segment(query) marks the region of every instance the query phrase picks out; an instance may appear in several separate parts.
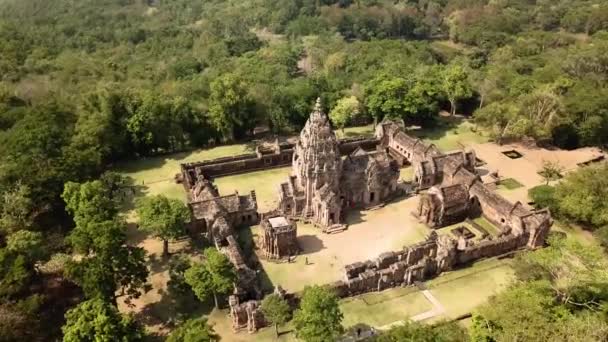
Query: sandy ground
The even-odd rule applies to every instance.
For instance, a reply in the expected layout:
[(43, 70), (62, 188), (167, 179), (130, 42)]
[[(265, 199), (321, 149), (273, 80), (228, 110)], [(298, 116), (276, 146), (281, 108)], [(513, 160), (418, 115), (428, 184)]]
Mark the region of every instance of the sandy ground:
[[(417, 198), (413, 197), (391, 203), (382, 208), (370, 211), (352, 211), (347, 215), (348, 230), (333, 234), (324, 234), (319, 229), (309, 225), (302, 224), (298, 225), (298, 243), (302, 251), (294, 263), (277, 263), (265, 260), (261, 260), (264, 269), (273, 286), (280, 285), (290, 291), (300, 291), (307, 285), (328, 283), (342, 279), (344, 274), (343, 267), (351, 263), (375, 258), (382, 252), (400, 249), (407, 245), (423, 240), (429, 232), (428, 228), (418, 222), (411, 214), (417, 203)], [(259, 233), (254, 231), (254, 238), (259, 238)]]
[[(536, 148), (525, 146), (521, 144), (509, 144), (500, 146), (494, 143), (487, 143), (477, 144), (473, 143), (466, 147), (474, 149), (478, 158), (488, 163), (481, 168), (482, 177), (489, 172), (498, 171), (499, 176), (503, 178), (513, 178), (525, 186), (524, 187), (512, 190), (500, 191), (501, 194), (511, 201), (519, 201), (525, 204), (528, 200), (527, 193), (528, 189), (544, 183), (543, 178), (537, 173), (542, 170), (544, 161), (549, 161), (557, 163), (563, 168), (566, 173), (578, 169), (578, 163), (585, 162), (601, 155), (601, 150), (594, 148), (582, 148), (570, 151), (557, 149), (553, 150), (542, 148)], [(516, 150), (524, 156), (518, 159), (512, 159), (504, 155), (502, 151)]]

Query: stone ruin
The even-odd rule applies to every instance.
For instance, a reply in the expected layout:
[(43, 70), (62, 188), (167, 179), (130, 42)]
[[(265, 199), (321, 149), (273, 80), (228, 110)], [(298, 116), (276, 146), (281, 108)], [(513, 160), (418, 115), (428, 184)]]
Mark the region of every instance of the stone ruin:
[(367, 151), (360, 146), (342, 159), (338, 141), (327, 116), (323, 111), (319, 99), (315, 107), (300, 135), (294, 151), (292, 165), (292, 175), (279, 188), (279, 209), (284, 215), (309, 221), (329, 232), (343, 229), (344, 210), (351, 207), (368, 207), (375, 206), (384, 202), (397, 192), (397, 182), (399, 175), (399, 167), (384, 149), (378, 147), (373, 151)]
[[(268, 325), (268, 323), (261, 309), (261, 300), (252, 300), (241, 302), (238, 296), (233, 295), (229, 297), (230, 314), (232, 321), (232, 326), (235, 331), (239, 331), (245, 329), (250, 333), (254, 333), (259, 329)], [(292, 310), (296, 308), (299, 300), (296, 295), (288, 293), (279, 286), (277, 286), (273, 292), (288, 303)]]
[[(474, 151), (459, 151), (443, 153), (434, 146), (406, 134), (402, 124), (386, 120), (376, 127), (376, 139), (337, 140), (328, 120), (318, 101), (295, 146), (276, 143), (275, 150), (256, 149), (256, 155), (239, 156), (201, 163), (183, 164), (180, 179), (188, 193), (189, 206), (194, 216), (193, 228), (207, 236), (231, 261), (239, 273), (234, 295), (230, 296), (230, 312), (235, 330), (245, 329), (252, 333), (267, 324), (259, 306), (261, 293), (257, 287), (256, 274), (248, 265), (236, 241), (234, 227), (256, 224), (260, 221), (255, 193), (220, 196), (209, 177), (285, 165), (291, 160), (293, 174), (279, 187), (279, 206), (275, 213), (262, 220), (264, 232), (262, 248), (267, 258), (276, 259), (297, 254), (297, 229), (292, 219), (309, 221), (329, 232), (343, 220), (345, 210), (352, 207), (368, 208), (384, 203), (396, 193), (400, 166), (411, 165), (414, 169), (413, 188), (421, 194), (414, 216), (431, 228), (438, 228), (464, 221), (474, 224), (469, 218), (483, 216), (500, 230), (498, 236), (490, 236), (486, 231), (480, 240), (470, 238), (464, 229), (453, 237), (432, 231), (426, 240), (398, 251), (385, 252), (375, 259), (346, 265), (344, 280), (329, 284), (341, 298), (397, 286), (406, 286), (480, 259), (498, 256), (524, 248), (533, 249), (542, 246), (552, 224), (549, 210), (529, 211), (519, 202), (513, 204), (483, 184), (475, 169), (478, 160)], [(279, 292), (291, 299), (292, 306), (297, 305), (297, 296)]]
[[(257, 284), (256, 272), (248, 266), (241, 249), (236, 239), (235, 227), (256, 224), (259, 220), (257, 209), (257, 200), (254, 190), (246, 195), (241, 195), (237, 192), (224, 196), (220, 196), (218, 189), (204, 174), (197, 173), (195, 182), (188, 189), (188, 206), (191, 210), (193, 218), (189, 229), (194, 233), (203, 233), (215, 246), (221, 252), (229, 258), (237, 273), (237, 282), (235, 286), (235, 293), (243, 297), (258, 297), (262, 294)], [(186, 188), (190, 184), (184, 182)]]
[(287, 258), (299, 254), (299, 249), (297, 241), (297, 226), (295, 221), (286, 218), (282, 216), (275, 216), (261, 220), (261, 224), (263, 231), (262, 244), (262, 250), (266, 258), (271, 259), (278, 259)]

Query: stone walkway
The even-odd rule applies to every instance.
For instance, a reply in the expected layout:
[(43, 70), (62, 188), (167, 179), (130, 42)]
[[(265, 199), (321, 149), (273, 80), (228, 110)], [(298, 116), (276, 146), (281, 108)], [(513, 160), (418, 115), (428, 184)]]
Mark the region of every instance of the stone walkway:
[[(435, 298), (429, 290), (423, 290), (422, 293), (433, 306), (431, 310), (421, 313), (410, 318), (409, 321), (416, 321), (414, 322), (422, 321), (438, 316), (445, 313), (446, 311), (442, 304)], [(396, 326), (402, 325), (407, 321), (397, 321), (377, 328), (380, 330), (388, 330)]]

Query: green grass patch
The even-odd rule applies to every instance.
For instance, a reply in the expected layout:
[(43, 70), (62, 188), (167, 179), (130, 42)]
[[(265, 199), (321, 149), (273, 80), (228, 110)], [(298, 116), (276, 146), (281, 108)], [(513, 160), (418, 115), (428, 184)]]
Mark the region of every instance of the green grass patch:
[(341, 301), (340, 307), (344, 315), (343, 325), (347, 327), (362, 323), (377, 327), (392, 323), (432, 309), (432, 304), (425, 298), (423, 294), (413, 287), (397, 288), (388, 290), (378, 293), (370, 293), (355, 297), (345, 299)]
[(408, 166), (400, 169), (400, 179), (404, 181), (409, 182), (413, 180), (414, 173), (414, 169), (412, 166)]
[(433, 127), (410, 131), (409, 133), (419, 137), (428, 143), (434, 143), (441, 151), (446, 152), (460, 149), (474, 143), (484, 143), (489, 141), (475, 125), (459, 118), (441, 117), (438, 121), (437, 125)]
[(253, 152), (251, 145), (245, 144), (231, 145), (221, 146), (213, 148), (162, 156), (137, 159), (129, 162), (122, 163), (116, 166), (113, 170), (130, 178), (135, 186), (141, 189), (137, 196), (162, 194), (168, 197), (186, 201), (186, 194), (182, 184), (176, 184), (174, 180), (175, 175), (180, 172), (180, 163), (186, 163), (207, 160)]
[(502, 188), (508, 190), (512, 190), (520, 188), (525, 186), (513, 178), (507, 178), (502, 180), (501, 180), (499, 184), (499, 188)]
[(372, 124), (368, 125), (351, 127), (344, 128), (344, 132), (339, 129), (335, 129), (336, 136), (339, 138), (343, 138), (366, 137), (373, 137), (375, 133), (374, 128)]
[(258, 209), (261, 213), (275, 208), (278, 198), (278, 189), (280, 184), (286, 181), (291, 171), (291, 167), (278, 168), (235, 175), (216, 178), (214, 181), (222, 195), (233, 194), (235, 190), (242, 194), (246, 194), (255, 189), (258, 205)]
[(476, 307), (486, 302), (488, 298), (497, 293), (513, 282), (515, 278), (514, 271), (510, 264), (512, 260), (487, 259), (473, 264), (469, 267), (456, 271), (443, 273), (442, 275), (428, 282), (427, 285), (431, 292), (441, 303), (445, 307), (446, 311), (444, 318), (453, 318), (472, 311)]
[(499, 230), (498, 229), (495, 225), (488, 221), (485, 217), (481, 216), (472, 220), (474, 221), (474, 222), (482, 227), (486, 229), (486, 230), (490, 235), (494, 236), (498, 235)]

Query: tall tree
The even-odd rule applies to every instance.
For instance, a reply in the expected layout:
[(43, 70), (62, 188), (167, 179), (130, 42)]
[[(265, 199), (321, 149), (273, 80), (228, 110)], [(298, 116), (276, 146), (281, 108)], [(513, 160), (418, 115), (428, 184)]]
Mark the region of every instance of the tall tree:
[(334, 125), (341, 129), (343, 136), (344, 134), (344, 128), (349, 122), (351, 120), (359, 114), (360, 110), (360, 105), (358, 100), (354, 95), (349, 97), (345, 97), (339, 100), (334, 107), (330, 112), (329, 116)]
[(0, 232), (7, 234), (14, 232), (21, 229), (27, 229), (33, 224), (33, 217), (32, 212), (34, 207), (29, 189), (26, 185), (17, 184), (14, 188), (10, 189), (2, 194), (0, 198)]
[(185, 226), (190, 220), (190, 211), (181, 201), (174, 199), (170, 199), (162, 195), (157, 195), (150, 197), (146, 197), (140, 200), (137, 204), (137, 212), (139, 219), (139, 227), (143, 230), (151, 233), (163, 241), (163, 256), (169, 256), (169, 240), (183, 236), (185, 233)]
[(82, 227), (91, 222), (101, 222), (111, 220), (118, 214), (118, 203), (113, 197), (110, 189), (106, 187), (106, 184), (99, 180), (82, 183), (66, 182), (62, 196), (66, 204), (66, 207), (73, 216), (77, 227)]
[(308, 286), (303, 290), (300, 308), (295, 312), (294, 319), (294, 323), (297, 337), (307, 342), (335, 341), (342, 334), (344, 330), (341, 324), (343, 319), (343, 315), (339, 307), (339, 299), (332, 291), (326, 288), (314, 285), (316, 286)]
[(468, 78), (468, 76), (464, 68), (458, 64), (452, 63), (446, 67), (443, 73), (442, 84), (441, 84), (443, 91), (451, 104), (451, 114), (452, 116), (456, 114), (457, 106), (459, 100), (472, 96), (472, 90)]
[(558, 162), (552, 161), (543, 161), (541, 171), (538, 173), (542, 176), (546, 183), (546, 185), (549, 185), (549, 182), (557, 180), (561, 178), (563, 172), (563, 168)]
[(285, 299), (281, 298), (278, 294), (274, 293), (266, 296), (263, 300), (261, 304), (261, 309), (264, 314), (264, 316), (270, 323), (274, 324), (276, 336), (279, 337), (278, 326), (284, 324), (289, 320), (290, 316), (290, 308), (288, 304)]
[(92, 299), (83, 302), (66, 313), (66, 322), (62, 329), (64, 342), (87, 342), (110, 341), (118, 341), (129, 342), (142, 341), (144, 337), (144, 330), (138, 324), (133, 317), (121, 315), (115, 307), (100, 299)]
[(432, 325), (423, 323), (407, 321), (403, 324), (398, 325), (379, 335), (376, 340), (378, 342), (399, 342), (403, 341), (422, 342), (464, 342), (469, 341), (466, 331), (458, 323), (454, 322), (449, 323), (445, 322), (440, 322)]
[(115, 304), (117, 296), (125, 296), (129, 299), (138, 297), (147, 287), (146, 283), (148, 274), (145, 258), (145, 252), (142, 248), (126, 245), (125, 227), (124, 222), (116, 221), (106, 221), (98, 223), (89, 223), (83, 228), (76, 228), (68, 238), (75, 250), (85, 254), (82, 258), (72, 260), (66, 264), (66, 272), (69, 277), (83, 288), (85, 295), (89, 298), (101, 297)]
[(229, 293), (234, 287), (234, 283), (237, 279), (235, 269), (226, 256), (221, 253), (214, 248), (208, 248), (204, 251), (205, 263), (194, 263), (185, 273), (185, 281), (189, 284), (196, 295), (202, 302), (211, 296), (213, 296), (216, 307), (219, 307), (218, 299), (218, 295), (224, 295)]
[(183, 323), (170, 334), (166, 341), (169, 342), (215, 342), (220, 341), (220, 337), (214, 332), (213, 327), (209, 325), (206, 318), (200, 318), (198, 319), (190, 319)]
[(255, 122), (255, 104), (248, 94), (247, 86), (241, 78), (234, 74), (226, 74), (214, 80), (211, 84), (209, 104), (209, 115), (212, 123), (219, 132), (223, 135), (226, 140), (232, 140), (236, 137), (242, 136), (246, 131), (252, 129)]

